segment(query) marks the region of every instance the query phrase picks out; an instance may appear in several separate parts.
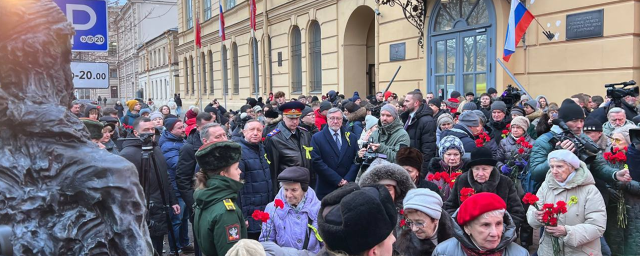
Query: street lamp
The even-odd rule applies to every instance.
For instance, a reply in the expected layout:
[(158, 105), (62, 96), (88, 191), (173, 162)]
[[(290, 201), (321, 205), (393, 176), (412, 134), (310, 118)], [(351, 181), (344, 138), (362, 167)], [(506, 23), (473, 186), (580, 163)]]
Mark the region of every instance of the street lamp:
[(412, 25), (418, 29), (420, 36), (418, 42), (421, 48), (424, 48), (424, 30), (426, 14), (427, 6), (427, 0), (375, 0), (376, 4), (387, 5), (391, 7), (395, 6), (397, 4), (402, 7), (403, 13), (405, 17)]

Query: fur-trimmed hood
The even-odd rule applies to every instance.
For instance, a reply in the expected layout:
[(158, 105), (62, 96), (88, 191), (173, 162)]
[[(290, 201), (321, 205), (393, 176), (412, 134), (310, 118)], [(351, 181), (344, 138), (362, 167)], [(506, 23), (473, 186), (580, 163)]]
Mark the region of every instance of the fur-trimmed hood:
[(352, 113), (349, 113), (347, 116), (347, 120), (351, 122), (356, 121), (364, 121), (367, 114), (367, 112), (366, 108), (362, 107), (361, 106), (358, 110)]
[(268, 122), (267, 123), (266, 125), (273, 125), (279, 123), (281, 120), (282, 122), (283, 117), (284, 116), (280, 115), (276, 118), (275, 118)]
[(528, 115), (525, 116), (529, 119), (530, 122), (532, 122), (536, 119), (541, 117), (543, 113), (544, 112), (540, 109), (537, 109), (536, 111)]
[(390, 163), (384, 163), (370, 167), (362, 176), (359, 182), (360, 187), (379, 183), (381, 180), (388, 179), (393, 180), (397, 182), (397, 188), (396, 194), (394, 201), (398, 206), (402, 205), (402, 201), (410, 189), (416, 188), (415, 184), (412, 182), (411, 178), (406, 170), (402, 167), (396, 164)]

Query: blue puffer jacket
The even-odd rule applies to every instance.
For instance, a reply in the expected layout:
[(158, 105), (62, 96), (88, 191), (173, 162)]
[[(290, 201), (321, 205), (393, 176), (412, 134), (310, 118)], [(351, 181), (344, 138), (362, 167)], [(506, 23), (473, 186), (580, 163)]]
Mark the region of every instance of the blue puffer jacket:
[(169, 179), (172, 185), (174, 191), (177, 197), (181, 197), (176, 183), (176, 171), (179, 158), (179, 153), (182, 146), (187, 142), (183, 138), (179, 138), (174, 135), (167, 130), (162, 133), (158, 143), (164, 156), (166, 160), (167, 166), (167, 171), (169, 174)]
[(247, 228), (248, 233), (259, 233), (261, 230), (261, 223), (251, 218), (252, 213), (256, 210), (264, 211), (267, 204), (272, 201), (275, 195), (273, 189), (269, 166), (265, 157), (266, 153), (264, 147), (261, 143), (255, 145), (248, 142), (244, 139), (240, 139), (235, 142), (240, 144), (242, 148), (242, 157), (239, 163), (239, 168), (242, 170), (241, 177), (244, 181), (244, 185), (237, 200), (237, 204), (241, 207), (245, 220), (249, 220), (249, 225)]

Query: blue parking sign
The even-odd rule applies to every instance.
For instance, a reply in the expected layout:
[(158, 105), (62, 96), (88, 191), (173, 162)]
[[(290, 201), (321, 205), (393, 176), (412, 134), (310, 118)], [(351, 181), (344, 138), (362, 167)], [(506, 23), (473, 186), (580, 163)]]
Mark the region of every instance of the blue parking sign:
[(71, 39), (73, 51), (108, 51), (108, 28), (107, 5), (106, 0), (54, 0), (59, 7), (66, 16), (68, 20), (73, 26), (76, 32), (75, 36)]

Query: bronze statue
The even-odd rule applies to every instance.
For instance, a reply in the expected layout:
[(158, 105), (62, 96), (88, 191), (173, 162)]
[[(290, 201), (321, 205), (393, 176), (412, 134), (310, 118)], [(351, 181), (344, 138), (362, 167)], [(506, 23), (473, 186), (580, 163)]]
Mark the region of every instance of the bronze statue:
[(88, 133), (83, 124), (68, 110), (73, 99), (73, 86), (70, 66), (71, 54), (70, 37), (74, 34), (74, 30), (57, 5), (50, 0), (0, 0), (0, 225), (9, 226), (12, 230), (11, 240), (14, 253), (20, 255), (151, 255), (152, 248), (145, 219), (145, 200), (135, 167), (124, 159), (100, 149), (88, 139)]

